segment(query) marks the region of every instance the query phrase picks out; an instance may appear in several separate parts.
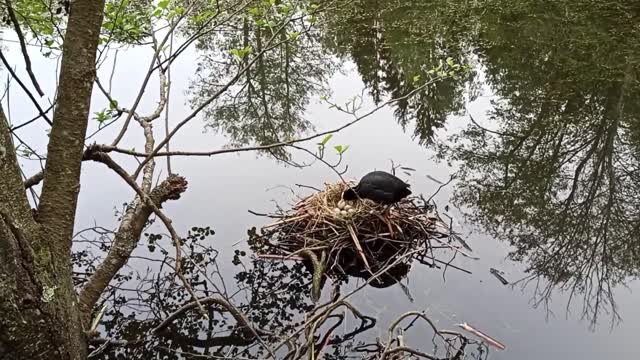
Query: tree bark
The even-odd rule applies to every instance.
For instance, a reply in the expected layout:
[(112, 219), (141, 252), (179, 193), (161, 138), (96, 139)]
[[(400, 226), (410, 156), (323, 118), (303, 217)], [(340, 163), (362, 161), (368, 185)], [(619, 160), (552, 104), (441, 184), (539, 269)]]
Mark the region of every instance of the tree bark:
[[(93, 308), (113, 278), (127, 262), (138, 243), (142, 232), (152, 212), (152, 208), (142, 199), (138, 196), (128, 208), (115, 235), (113, 243), (106, 257), (99, 265), (83, 287), (79, 295), (80, 308), (84, 316), (90, 315)], [(183, 177), (172, 174), (150, 192), (150, 197), (159, 209), (165, 201), (178, 199), (187, 187), (187, 182)]]
[(0, 357), (14, 359), (85, 359), (87, 354), (87, 344), (77, 298), (72, 282), (71, 245), (79, 187), (80, 173), (92, 91), (96, 70), (95, 62), (100, 30), (103, 18), (104, 0), (77, 0), (72, 3), (63, 48), (57, 102), (49, 143), (42, 194), (37, 219), (34, 219), (27, 199), (6, 120), (0, 109), (0, 212)]

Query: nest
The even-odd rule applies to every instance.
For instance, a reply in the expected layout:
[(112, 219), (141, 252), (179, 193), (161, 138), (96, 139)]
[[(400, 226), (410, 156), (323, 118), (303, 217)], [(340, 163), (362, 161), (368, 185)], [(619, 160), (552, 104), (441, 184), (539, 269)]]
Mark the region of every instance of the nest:
[(385, 212), (385, 207), (366, 200), (342, 202), (342, 193), (354, 183), (325, 184), (325, 189), (302, 199), (289, 210), (267, 215), (279, 220), (262, 228), (254, 240), (259, 257), (266, 259), (303, 260), (313, 275), (313, 299), (318, 299), (326, 277), (340, 278), (346, 275), (368, 279), (380, 271), (369, 284), (378, 287), (385, 287), (395, 284), (408, 273), (411, 264), (415, 259), (431, 267), (438, 267), (439, 261), (434, 253), (434, 249), (447, 248), (456, 251), (462, 251), (451, 241), (454, 239), (464, 243), (439, 216), (434, 206), (420, 196), (405, 198)]

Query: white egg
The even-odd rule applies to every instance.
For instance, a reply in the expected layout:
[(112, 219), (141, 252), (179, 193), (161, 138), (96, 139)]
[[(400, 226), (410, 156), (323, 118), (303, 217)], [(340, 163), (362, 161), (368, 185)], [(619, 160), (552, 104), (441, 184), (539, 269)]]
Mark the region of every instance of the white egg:
[(339, 207), (337, 208), (344, 209), (346, 205), (344, 201), (342, 200), (340, 200), (337, 205)]
[(341, 209), (337, 208), (335, 208), (334, 211), (336, 214), (340, 214), (341, 213)]
[(351, 208), (349, 210), (348, 208), (348, 212), (349, 214), (353, 214), (357, 211), (355, 209)]
[(341, 212), (342, 215), (346, 215), (349, 213), (347, 211), (343, 210)]

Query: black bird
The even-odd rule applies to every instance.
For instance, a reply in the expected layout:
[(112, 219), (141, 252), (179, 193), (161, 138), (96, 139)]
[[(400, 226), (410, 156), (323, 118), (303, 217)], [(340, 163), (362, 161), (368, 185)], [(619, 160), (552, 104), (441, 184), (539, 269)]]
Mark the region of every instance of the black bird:
[(409, 185), (394, 175), (381, 171), (374, 171), (365, 175), (360, 181), (358, 185), (345, 191), (342, 196), (344, 200), (369, 199), (377, 203), (384, 205), (391, 205), (410, 195)]

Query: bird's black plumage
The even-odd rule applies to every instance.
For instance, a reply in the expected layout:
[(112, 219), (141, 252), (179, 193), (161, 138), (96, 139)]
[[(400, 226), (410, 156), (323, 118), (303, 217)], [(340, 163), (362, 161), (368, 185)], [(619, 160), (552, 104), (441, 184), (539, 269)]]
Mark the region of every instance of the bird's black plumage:
[(343, 192), (343, 200), (369, 199), (377, 203), (385, 205), (390, 205), (395, 203), (407, 196), (411, 194), (408, 184), (391, 174), (381, 171), (374, 171), (365, 175), (360, 181), (358, 185)]

